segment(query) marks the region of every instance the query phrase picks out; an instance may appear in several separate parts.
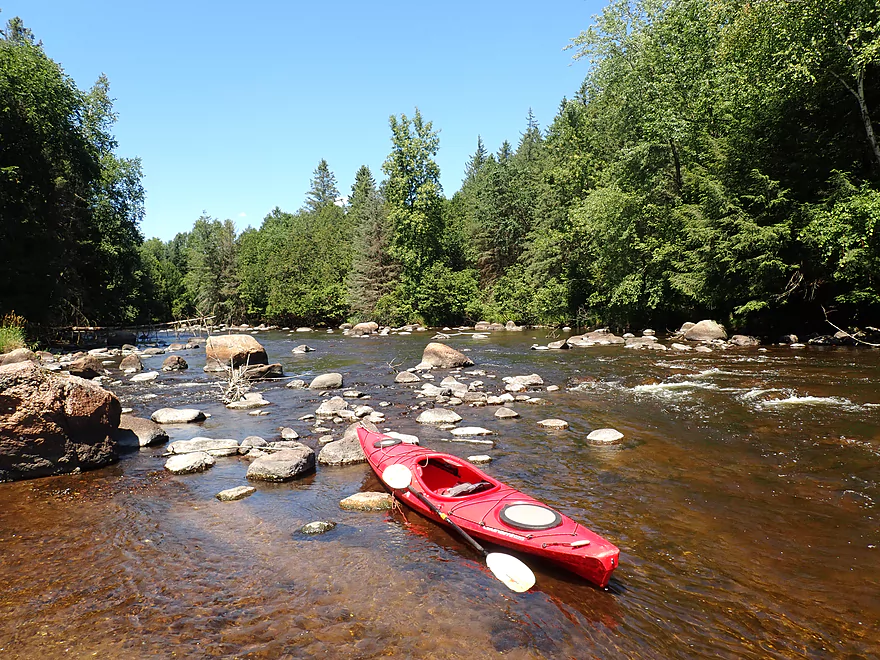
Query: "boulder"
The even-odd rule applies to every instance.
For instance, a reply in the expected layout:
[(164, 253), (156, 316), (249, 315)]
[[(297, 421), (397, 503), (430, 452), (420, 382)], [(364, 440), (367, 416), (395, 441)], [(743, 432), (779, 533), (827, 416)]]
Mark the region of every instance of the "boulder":
[(406, 371), (401, 371), (395, 378), (395, 383), (404, 384), (420, 382), (420, 377), (412, 372)]
[(556, 350), (559, 349), (563, 350), (571, 348), (567, 340), (558, 340), (560, 341), (555, 341), (548, 343), (547, 348)]
[(90, 355), (85, 355), (71, 362), (66, 368), (71, 375), (87, 379), (92, 379), (102, 375), (106, 375), (106, 371), (102, 363), (97, 357)]
[(27, 361), (37, 361), (37, 354), (26, 348), (18, 348), (4, 354), (0, 355), (0, 366)]
[(359, 492), (340, 501), (340, 507), (345, 510), (358, 511), (381, 511), (390, 510), (393, 506), (393, 498), (390, 494), (383, 492)]
[(200, 422), (207, 418), (204, 413), (197, 409), (186, 409), (164, 408), (156, 411), (151, 415), (151, 420), (160, 424), (180, 424)]
[(160, 444), (167, 442), (169, 438), (167, 432), (160, 426), (151, 420), (141, 418), (131, 415), (122, 415), (118, 427), (112, 435), (121, 447), (142, 447)]
[(194, 452), (185, 454), (171, 456), (165, 463), (165, 469), (175, 474), (185, 474), (201, 472), (206, 470), (216, 463), (214, 457), (204, 452)]
[(717, 339), (724, 340), (728, 339), (726, 331), (722, 325), (712, 320), (702, 320), (687, 330), (684, 334), (685, 339), (691, 341), (709, 341)]
[(188, 364), (182, 357), (175, 355), (171, 355), (164, 360), (161, 368), (164, 371), (179, 371), (188, 369)]
[(221, 501), (235, 501), (243, 499), (255, 493), (257, 489), (251, 486), (239, 486), (233, 488), (224, 490), (216, 494), (216, 498)]
[(475, 364), (469, 358), (460, 352), (444, 344), (436, 342), (432, 342), (426, 346), (423, 353), (422, 362), (432, 365), (432, 367), (448, 369), (458, 367), (469, 366)]
[(338, 389), (343, 387), (343, 376), (339, 373), (327, 373), (315, 377), (309, 385), (309, 389), (323, 390), (330, 389)]
[(268, 364), (268, 358), (264, 347), (251, 335), (221, 335), (208, 337), (206, 344), (206, 364), (204, 368), (205, 372), (221, 372), (232, 367), (237, 367), (245, 364), (252, 365), (263, 365)]
[(315, 349), (304, 344), (294, 347), (291, 352), (294, 354), (301, 354), (309, 352), (313, 352)]
[(375, 332), (379, 329), (379, 325), (374, 322), (363, 322), (355, 325), (351, 328), (352, 332), (360, 333), (365, 334), (371, 334)]
[[(323, 446), (318, 456), (318, 464), (334, 466), (348, 465), (366, 462), (366, 458), (357, 436), (357, 429), (362, 423), (355, 423), (348, 426), (342, 439), (330, 442)], [(364, 427), (375, 433), (379, 430), (370, 423), (363, 423)]]
[(519, 413), (509, 408), (501, 407), (495, 413), (495, 417), (501, 419), (508, 419), (517, 418), (520, 416)]
[(303, 380), (299, 379), (293, 379), (286, 384), (286, 387), (292, 389), (303, 389), (307, 388), (307, 384)]
[(152, 356), (161, 355), (165, 353), (165, 349), (157, 347), (152, 347), (144, 350), (142, 355), (148, 356)]
[(239, 447), (239, 453), (244, 455), (254, 448), (266, 447), (270, 443), (260, 436), (247, 436), (241, 443)]
[(476, 455), (468, 456), (467, 459), (470, 462), (477, 465), (482, 464), (487, 464), (493, 461), (491, 456), (483, 454), (485, 455)]
[(129, 373), (143, 371), (143, 364), (139, 356), (132, 354), (124, 357), (119, 364), (119, 369)]
[(517, 326), (515, 322), (511, 320), (505, 324), (505, 330), (510, 331), (523, 331), (525, 326)]
[(0, 367), (0, 481), (17, 480), (97, 468), (117, 461), (116, 442), (112, 436), (120, 422), (121, 404), (115, 395), (84, 379), (45, 372), (33, 362), (26, 361)]
[(249, 467), (246, 475), (247, 479), (252, 480), (279, 482), (287, 481), (304, 475), (314, 470), (315, 466), (315, 454), (312, 449), (300, 443), (298, 447), (285, 448), (280, 451), (256, 459)]
[(742, 347), (751, 347), (760, 345), (760, 341), (756, 338), (751, 336), (741, 335), (737, 334), (732, 336), (728, 342), (732, 345)]
[(426, 424), (455, 424), (463, 419), (458, 414), (451, 410), (439, 408), (432, 409), (423, 411), (416, 419), (417, 423)]
[(342, 411), (348, 408), (348, 403), (341, 397), (335, 396), (322, 402), (320, 406), (316, 409), (315, 414), (318, 417), (332, 418)]

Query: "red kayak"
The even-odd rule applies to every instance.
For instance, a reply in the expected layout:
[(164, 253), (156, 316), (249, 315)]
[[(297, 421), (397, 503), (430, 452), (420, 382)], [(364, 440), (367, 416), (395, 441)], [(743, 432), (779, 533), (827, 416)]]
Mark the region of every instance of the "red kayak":
[[(619, 560), (619, 549), (608, 541), (576, 522), (538, 501), (492, 478), (467, 461), (453, 455), (429, 450), (416, 445), (402, 443), (399, 439), (357, 428), (360, 443), (372, 468), (379, 477), (388, 466), (399, 464), (406, 466), (413, 474), (411, 488), (422, 493), (431, 503), (472, 536), (522, 552), (532, 554), (560, 565), (600, 587), (605, 587)], [(441, 518), (409, 491), (394, 491), (394, 495), (421, 514), (442, 524)]]

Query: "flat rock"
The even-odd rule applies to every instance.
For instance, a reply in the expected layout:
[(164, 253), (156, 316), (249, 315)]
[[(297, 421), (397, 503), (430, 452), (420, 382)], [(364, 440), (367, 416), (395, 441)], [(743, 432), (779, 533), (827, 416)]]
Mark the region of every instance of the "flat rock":
[(556, 430), (563, 430), (568, 428), (569, 426), (568, 422), (564, 421), (565, 420), (550, 418), (552, 419), (547, 419), (537, 422), (540, 427)]
[(206, 417), (204, 413), (197, 409), (186, 409), (164, 408), (154, 412), (151, 416), (152, 421), (161, 424), (178, 424), (193, 423), (203, 421)]
[(520, 414), (514, 410), (506, 407), (500, 407), (495, 413), (495, 417), (502, 419), (509, 419), (516, 418), (520, 417)]
[(309, 385), (309, 389), (323, 390), (330, 389), (338, 389), (343, 387), (343, 376), (339, 373), (329, 373), (316, 376)]
[(412, 372), (406, 371), (401, 371), (395, 378), (395, 383), (403, 384), (420, 382), (420, 377)]
[(188, 440), (184, 440), (172, 442), (168, 447), (168, 451), (174, 454), (183, 454), (197, 452), (203, 452), (211, 454), (213, 456), (227, 456), (237, 454), (239, 449), (239, 442), (233, 439), (215, 439), (203, 437), (199, 437)]
[(615, 429), (609, 428), (593, 430), (587, 437), (588, 441), (598, 444), (611, 444), (616, 443), (623, 439), (624, 435)]
[(423, 411), (416, 419), (417, 423), (426, 424), (454, 424), (462, 420), (461, 416), (451, 410), (440, 408), (431, 409)]
[(249, 466), (246, 476), (249, 480), (280, 482), (291, 480), (304, 475), (314, 470), (315, 466), (315, 452), (310, 448), (299, 443), (298, 447), (287, 448), (269, 455), (258, 458)]
[(453, 429), (449, 432), (454, 436), (461, 437), (488, 435), (492, 435), (494, 431), (480, 427), (462, 427)]
[(470, 462), (477, 465), (490, 463), (493, 460), (491, 456), (483, 454), (485, 455), (476, 455), (468, 456), (467, 459)]
[(206, 452), (195, 452), (185, 454), (175, 455), (171, 456), (165, 463), (165, 469), (175, 474), (185, 474), (201, 472), (206, 470), (215, 464), (215, 458)]
[(343, 510), (358, 511), (381, 511), (390, 510), (393, 505), (393, 498), (390, 494), (382, 492), (361, 492), (350, 496), (340, 501), (339, 505)]
[(233, 410), (245, 410), (263, 407), (270, 405), (272, 403), (263, 398), (262, 394), (253, 392), (245, 394), (243, 399), (238, 401), (232, 402), (227, 404), (226, 407)]
[(307, 384), (304, 380), (298, 379), (293, 379), (286, 384), (286, 387), (292, 389), (307, 389)]
[(526, 375), (507, 377), (503, 378), (502, 380), (509, 385), (519, 385), (523, 386), (523, 389), (530, 387), (538, 387), (544, 385), (544, 380), (539, 374), (531, 374), (530, 375)]
[(235, 501), (243, 499), (255, 493), (257, 489), (251, 486), (240, 486), (234, 488), (223, 490), (215, 495), (216, 498), (221, 501)]
[(154, 381), (158, 379), (160, 374), (156, 371), (150, 371), (133, 375), (130, 379), (131, 382), (149, 382)]

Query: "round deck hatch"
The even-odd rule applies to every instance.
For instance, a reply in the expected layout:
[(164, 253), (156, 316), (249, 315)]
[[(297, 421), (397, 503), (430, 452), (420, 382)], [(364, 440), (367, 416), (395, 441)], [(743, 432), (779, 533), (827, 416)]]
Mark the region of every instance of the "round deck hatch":
[(545, 530), (558, 526), (562, 521), (560, 514), (544, 506), (522, 503), (524, 504), (511, 504), (504, 507), (499, 513), (500, 519), (509, 526), (524, 530)]
[(401, 443), (401, 440), (394, 438), (390, 437), (375, 441), (373, 444), (374, 448), (385, 448), (389, 447), (394, 446)]

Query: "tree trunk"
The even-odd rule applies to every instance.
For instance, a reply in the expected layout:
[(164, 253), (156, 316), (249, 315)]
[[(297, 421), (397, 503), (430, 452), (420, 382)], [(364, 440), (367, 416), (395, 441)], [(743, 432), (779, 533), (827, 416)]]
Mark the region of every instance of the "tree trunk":
[(872, 122), (865, 99), (864, 92), (864, 74), (858, 76), (857, 87), (857, 92), (856, 96), (859, 104), (862, 120), (865, 127), (867, 138), (873, 153), (875, 164), (880, 172), (880, 149), (873, 128)]

